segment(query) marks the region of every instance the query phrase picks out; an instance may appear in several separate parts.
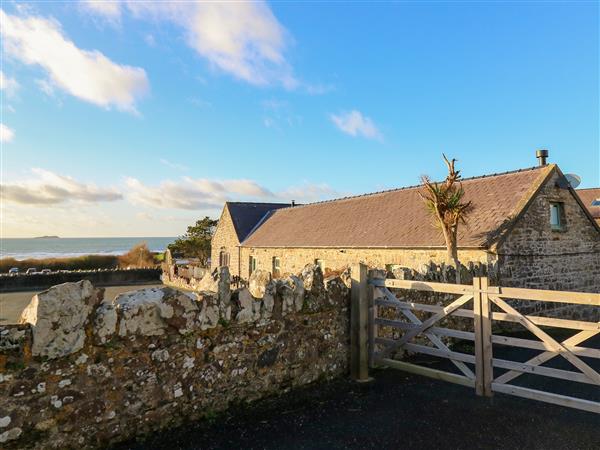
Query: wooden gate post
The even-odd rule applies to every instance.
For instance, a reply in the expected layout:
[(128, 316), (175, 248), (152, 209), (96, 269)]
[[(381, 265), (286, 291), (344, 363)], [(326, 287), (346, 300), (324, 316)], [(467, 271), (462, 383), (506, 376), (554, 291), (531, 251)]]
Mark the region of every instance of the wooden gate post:
[(482, 359), (483, 349), (481, 335), (481, 323), (482, 319), (481, 312), (481, 277), (477, 277), (473, 276), (473, 301), (474, 323), (475, 366), (475, 376), (476, 374), (475, 386), (476, 394), (481, 396), (484, 395), (484, 377)]
[(369, 381), (368, 368), (368, 318), (369, 312), (368, 295), (368, 277), (367, 266), (363, 263), (352, 266), (351, 271), (351, 306), (350, 310), (351, 316), (351, 375), (354, 380), (359, 381)]
[(493, 374), (493, 357), (492, 334), (492, 318), (491, 303), (488, 296), (488, 277), (481, 277), (481, 329), (482, 355), (483, 373), (484, 377), (483, 381), (484, 393), (485, 396), (489, 397), (493, 396), (492, 388)]
[(492, 396), (493, 366), (491, 319), (491, 307), (488, 295), (488, 277), (473, 277), (473, 301), (474, 323), (475, 342), (476, 378), (475, 386), (477, 395)]

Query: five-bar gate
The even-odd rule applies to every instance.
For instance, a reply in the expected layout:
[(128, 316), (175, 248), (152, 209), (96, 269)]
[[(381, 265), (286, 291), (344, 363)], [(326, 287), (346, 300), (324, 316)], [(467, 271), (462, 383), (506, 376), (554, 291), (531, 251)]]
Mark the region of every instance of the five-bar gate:
[[(369, 278), (366, 266), (361, 264), (353, 268), (351, 320), (352, 326), (352, 376), (358, 380), (367, 380), (369, 367), (386, 366), (474, 388), (478, 395), (492, 396), (494, 391), (579, 409), (600, 414), (600, 395), (593, 396), (594, 400), (562, 395), (509, 383), (525, 373), (595, 386), (592, 390), (600, 394), (600, 374), (593, 367), (600, 359), (600, 350), (581, 345), (600, 333), (600, 322), (583, 321), (524, 314), (511, 305), (516, 300), (524, 304), (528, 302), (557, 303), (600, 309), (600, 294), (497, 287), (489, 286), (487, 277), (475, 277), (472, 285), (467, 285), (375, 278)], [(459, 373), (424, 366), (397, 359), (404, 352), (427, 355), (450, 360)], [(493, 352), (493, 344), (540, 351), (537, 355), (524, 362), (495, 358)], [(519, 324), (538, 339), (527, 339), (493, 334), (494, 322), (511, 322)], [(439, 304), (429, 304), (411, 301), (416, 291), (436, 293), (439, 299), (451, 299)], [(449, 339), (472, 341), (474, 353), (455, 351), (448, 346)], [(565, 358), (575, 370), (565, 370), (542, 365), (556, 357)], [(576, 330), (572, 336), (561, 341), (552, 336), (554, 328)], [(451, 318), (458, 318), (461, 326), (453, 326)], [(465, 322), (471, 322), (471, 327), (464, 327)]]

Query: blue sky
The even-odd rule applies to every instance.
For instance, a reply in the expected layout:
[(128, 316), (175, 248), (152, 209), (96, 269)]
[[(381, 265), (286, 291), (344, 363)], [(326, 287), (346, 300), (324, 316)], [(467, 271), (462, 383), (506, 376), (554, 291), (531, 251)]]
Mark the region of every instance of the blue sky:
[(440, 179), (445, 175), (440, 152), (458, 158), (464, 177), (535, 166), (534, 149), (549, 148), (551, 161), (583, 178), (582, 186), (600, 186), (598, 2), (455, 2), (339, 3), (327, 2), (218, 3), (107, 1), (76, 2), (2, 2), (2, 236), (12, 238), (54, 233), (63, 236), (172, 236), (184, 233), (186, 226), (202, 215), (217, 216), (224, 200), (310, 201), (415, 184), (423, 172)]

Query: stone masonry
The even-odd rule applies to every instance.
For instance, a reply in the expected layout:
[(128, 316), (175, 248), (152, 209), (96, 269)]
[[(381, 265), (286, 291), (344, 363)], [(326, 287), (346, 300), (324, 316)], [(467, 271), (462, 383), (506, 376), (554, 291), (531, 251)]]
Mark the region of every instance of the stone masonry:
[[(498, 248), (497, 253), (502, 276), (500, 281), (502, 285), (543, 289), (600, 292), (600, 233), (595, 225), (568, 190), (557, 188), (558, 174), (554, 174), (542, 188), (525, 213)], [(561, 202), (564, 208), (565, 229), (556, 231), (550, 228), (550, 202)]]
[(0, 327), (0, 447), (5, 448), (95, 448), (185, 422), (211, 416), (231, 405), (280, 393), (294, 387), (347, 373), (349, 354), (349, 291), (347, 280), (339, 277), (324, 280), (318, 266), (310, 265), (299, 275), (277, 280), (265, 280), (262, 298), (253, 297), (247, 288), (230, 292), (226, 270), (216, 272), (215, 292), (185, 293), (169, 288), (153, 288), (122, 294), (111, 303), (99, 303), (100, 292), (87, 281), (56, 286), (38, 295), (23, 316), (24, 324)]
[(218, 225), (211, 243), (211, 270), (216, 269), (219, 265), (219, 256), (222, 249), (229, 253), (229, 267), (231, 275), (239, 275), (239, 266), (240, 262), (239, 255), (239, 242), (228, 207), (224, 208), (219, 221)]

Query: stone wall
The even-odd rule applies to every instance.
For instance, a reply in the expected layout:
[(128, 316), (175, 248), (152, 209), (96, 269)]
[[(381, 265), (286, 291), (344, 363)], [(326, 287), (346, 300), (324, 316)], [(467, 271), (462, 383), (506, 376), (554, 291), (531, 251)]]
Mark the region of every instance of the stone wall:
[(86, 279), (98, 286), (104, 286), (134, 284), (139, 283), (154, 283), (160, 281), (161, 269), (147, 268), (145, 269), (104, 269), (79, 271), (69, 271), (46, 274), (38, 274), (10, 276), (6, 275), (0, 276), (0, 292), (7, 292), (40, 289), (44, 289), (61, 283), (70, 282), (74, 282)]
[[(318, 248), (253, 248), (241, 247), (242, 273), (247, 274), (249, 270), (248, 264), (250, 255), (257, 259), (257, 269), (272, 271), (272, 265), (273, 257), (280, 257), (282, 273), (298, 273), (307, 262), (313, 262), (317, 259), (321, 260), (325, 271), (336, 271), (353, 265), (362, 262), (371, 267), (384, 268), (389, 265), (396, 265), (413, 269), (418, 271), (434, 262), (440, 263), (446, 259), (446, 249), (358, 249), (354, 248), (342, 249)], [(485, 250), (460, 250), (459, 255), (460, 260), (486, 264), (495, 264), (495, 255), (488, 254)]]
[[(228, 252), (230, 260), (229, 267), (231, 276), (240, 276), (239, 265), (239, 242), (227, 204), (222, 213), (211, 242), (211, 272), (218, 268), (220, 263), (219, 256), (222, 249)], [(248, 274), (247, 271), (242, 273)]]
[(349, 353), (349, 290), (345, 279), (338, 277), (324, 280), (318, 267), (308, 266), (301, 274), (278, 280), (265, 279), (253, 285), (263, 295), (256, 299), (247, 288), (231, 292), (226, 268), (216, 272), (214, 291), (197, 294), (185, 293), (169, 288), (152, 288), (119, 295), (111, 304), (99, 303), (103, 295), (87, 281), (57, 286), (36, 296), (23, 315), (26, 324), (0, 327), (0, 445), (4, 448), (63, 448), (100, 447), (135, 436), (209, 416), (232, 405), (279, 393), (293, 387), (347, 373)]
[[(600, 292), (600, 233), (568, 189), (557, 187), (559, 175), (555, 173), (546, 183), (503, 243), (498, 247), (499, 263), (502, 270), (501, 285), (556, 290)], [(552, 230), (550, 224), (550, 202), (559, 202), (563, 204), (565, 215), (565, 229), (558, 231)]]

